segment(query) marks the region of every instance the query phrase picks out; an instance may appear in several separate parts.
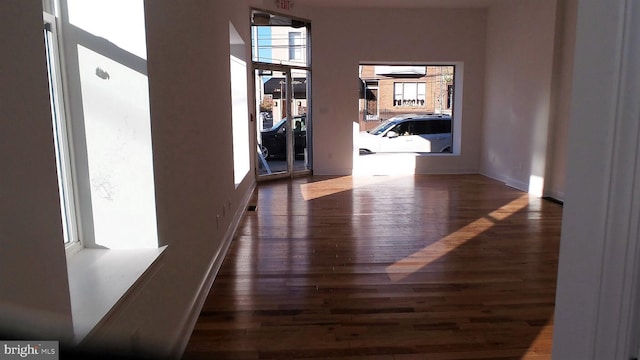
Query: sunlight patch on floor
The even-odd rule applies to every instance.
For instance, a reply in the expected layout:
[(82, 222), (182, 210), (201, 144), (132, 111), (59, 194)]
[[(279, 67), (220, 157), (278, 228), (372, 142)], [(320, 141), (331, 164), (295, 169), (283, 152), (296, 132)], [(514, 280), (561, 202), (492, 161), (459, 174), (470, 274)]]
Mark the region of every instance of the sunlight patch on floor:
[(420, 155), (413, 153), (378, 153), (374, 154), (355, 156), (354, 162), (353, 175), (414, 175), (416, 172), (416, 157)]
[(542, 328), (540, 332), (532, 342), (530, 346), (527, 350), (521, 359), (535, 359), (550, 358), (551, 355), (549, 350), (552, 348), (553, 330), (553, 319), (550, 319), (546, 325)]
[(342, 177), (335, 178), (309, 183), (301, 184), (300, 188), (303, 198), (308, 201), (342, 192), (347, 191), (366, 186), (392, 181), (399, 177), (373, 176), (344, 176)]
[(412, 274), (427, 266), (431, 263), (457, 248), (493, 226), (498, 222), (504, 220), (525, 207), (529, 204), (529, 194), (526, 194), (497, 209), (486, 216), (478, 219), (469, 224), (420, 250), (393, 264), (387, 267), (386, 271), (389, 277), (393, 281), (400, 281)]

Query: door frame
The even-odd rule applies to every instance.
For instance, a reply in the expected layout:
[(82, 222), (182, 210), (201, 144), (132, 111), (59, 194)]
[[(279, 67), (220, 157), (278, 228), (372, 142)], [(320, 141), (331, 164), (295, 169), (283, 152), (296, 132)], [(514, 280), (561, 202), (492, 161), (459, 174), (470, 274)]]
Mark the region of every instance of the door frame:
[[(256, 72), (261, 70), (264, 71), (281, 72), (285, 74), (287, 84), (285, 93), (286, 105), (286, 119), (292, 119), (293, 93), (292, 71), (298, 70), (307, 72), (307, 85), (306, 94), (307, 100), (306, 128), (307, 162), (308, 166), (301, 170), (294, 170), (295, 155), (294, 146), (293, 121), (286, 121), (286, 155), (287, 169), (283, 172), (268, 174), (260, 174), (259, 168), (261, 161), (259, 158), (255, 163), (256, 180), (260, 181), (294, 177), (308, 175), (312, 173), (312, 127), (313, 122), (311, 118), (311, 68), (307, 66), (284, 65), (258, 62), (253, 62), (253, 68), (254, 94), (256, 94)], [(254, 148), (259, 149), (258, 138), (257, 132)], [(256, 120), (254, 130), (257, 130), (258, 123)], [(255, 99), (254, 106), (259, 99)]]

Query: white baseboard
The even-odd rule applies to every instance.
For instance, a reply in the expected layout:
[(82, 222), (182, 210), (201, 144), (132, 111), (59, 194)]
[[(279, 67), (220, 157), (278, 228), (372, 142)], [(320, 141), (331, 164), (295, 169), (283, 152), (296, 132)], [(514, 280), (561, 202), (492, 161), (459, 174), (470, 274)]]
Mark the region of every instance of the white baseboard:
[[(529, 193), (529, 184), (528, 183), (507, 177), (500, 176), (493, 174), (485, 172), (481, 172), (480, 174), (498, 181), (502, 182), (506, 185), (521, 191)], [(564, 202), (565, 194), (563, 191), (557, 191), (549, 190), (545, 189), (542, 194), (542, 197), (550, 197), (559, 201)]]
[(484, 171), (481, 171), (480, 174), (484, 176), (488, 177), (503, 183), (508, 186), (524, 192), (529, 192), (529, 184), (512, 178), (506, 176), (502, 176)]
[(247, 192), (243, 198), (240, 205), (237, 209), (231, 224), (227, 229), (217, 252), (212, 258), (205, 276), (195, 296), (192, 300), (191, 305), (182, 321), (182, 325), (175, 334), (175, 345), (171, 347), (169, 359), (181, 359), (187, 346), (193, 330), (207, 297), (232, 241), (246, 210), (256, 186), (255, 182)]
[(524, 192), (529, 192), (529, 184), (522, 181), (507, 177), (504, 183), (508, 186)]
[(544, 194), (545, 197), (550, 197), (559, 201), (564, 202), (565, 195), (564, 192), (554, 191), (545, 191)]
[(348, 176), (352, 174), (352, 169), (343, 169), (337, 168), (339, 169), (329, 168), (315, 168), (313, 169), (313, 173), (314, 175), (325, 176)]

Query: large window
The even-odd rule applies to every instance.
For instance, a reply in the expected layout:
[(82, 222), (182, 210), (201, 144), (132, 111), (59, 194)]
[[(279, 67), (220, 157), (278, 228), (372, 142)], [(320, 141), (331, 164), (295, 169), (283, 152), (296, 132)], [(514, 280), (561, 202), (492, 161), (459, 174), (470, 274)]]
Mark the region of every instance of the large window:
[(451, 153), (455, 154), (459, 152), (459, 141), (460, 117), (454, 114), (455, 104), (454, 87), (462, 84), (456, 84), (454, 77), (457, 68), (453, 65), (385, 65), (366, 64), (358, 66), (361, 89), (359, 103), (359, 133), (356, 140), (360, 154), (385, 153), (393, 152), (400, 153)]
[(231, 53), (230, 58), (231, 95), (233, 146), (234, 168), (234, 182), (237, 187), (250, 171), (249, 136), (248, 92), (247, 81), (247, 66), (244, 54), (244, 42), (232, 23), (229, 23)]
[[(49, 73), (51, 100), (65, 238), (66, 243), (81, 241), (84, 247), (110, 248), (158, 248), (155, 204), (148, 90), (143, 0), (61, 0), (58, 15), (57, 1), (43, 0), (45, 23), (45, 40)], [(56, 27), (56, 16), (62, 16), (60, 32)], [(71, 76), (63, 76), (63, 71)]]

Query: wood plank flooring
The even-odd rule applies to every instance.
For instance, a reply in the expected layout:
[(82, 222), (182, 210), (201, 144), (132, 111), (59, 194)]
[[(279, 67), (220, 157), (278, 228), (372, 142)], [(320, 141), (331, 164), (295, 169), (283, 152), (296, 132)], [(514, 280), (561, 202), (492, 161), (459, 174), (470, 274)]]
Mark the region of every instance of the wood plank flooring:
[(444, 175), (440, 176), (376, 177), (311, 177), (260, 184), (254, 197), (255, 211), (246, 213), (200, 315), (184, 355), (184, 359), (444, 359), (549, 359), (551, 350), (555, 291), (562, 207), (557, 204), (533, 197), (479, 175)]

